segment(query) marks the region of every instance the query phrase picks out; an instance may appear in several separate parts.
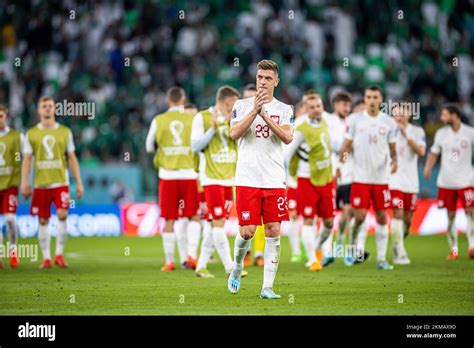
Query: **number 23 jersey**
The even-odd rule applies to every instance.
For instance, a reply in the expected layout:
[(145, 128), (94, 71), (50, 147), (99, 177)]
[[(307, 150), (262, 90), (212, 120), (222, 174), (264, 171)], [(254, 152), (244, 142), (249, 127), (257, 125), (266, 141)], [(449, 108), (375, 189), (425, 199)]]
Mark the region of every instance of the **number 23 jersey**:
[[(244, 186), (260, 188), (286, 188), (286, 171), (285, 171), (283, 143), (271, 130), (263, 118), (258, 115), (257, 116), (247, 131), (238, 141), (238, 155), (235, 179), (235, 186)], [(273, 100), (263, 106), (272, 119), (280, 125), (290, 125), (294, 128), (294, 120), (293, 111), (291, 106), (273, 98)], [(254, 103), (255, 97), (237, 100), (234, 106), (232, 116), (231, 125), (237, 121), (242, 121), (252, 110)]]

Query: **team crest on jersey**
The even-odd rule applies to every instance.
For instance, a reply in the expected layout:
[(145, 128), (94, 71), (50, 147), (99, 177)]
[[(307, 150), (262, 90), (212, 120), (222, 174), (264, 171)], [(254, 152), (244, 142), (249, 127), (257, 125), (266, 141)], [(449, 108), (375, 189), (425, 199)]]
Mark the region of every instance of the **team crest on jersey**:
[(271, 115), (270, 118), (276, 122), (278, 125), (280, 122), (280, 116), (276, 115)]
[(214, 215), (217, 216), (221, 216), (223, 214), (223, 210), (222, 207), (215, 207), (214, 210)]
[(379, 134), (381, 135), (385, 135), (387, 131), (385, 127), (380, 127), (379, 130)]
[(355, 206), (359, 206), (361, 202), (361, 198), (359, 197), (354, 197), (354, 198), (353, 202)]
[(242, 214), (242, 219), (243, 221), (247, 221), (250, 220), (250, 212), (248, 211), (243, 211)]
[(466, 139), (462, 139), (460, 143), (461, 147), (461, 148), (466, 149), (468, 148), (468, 141)]

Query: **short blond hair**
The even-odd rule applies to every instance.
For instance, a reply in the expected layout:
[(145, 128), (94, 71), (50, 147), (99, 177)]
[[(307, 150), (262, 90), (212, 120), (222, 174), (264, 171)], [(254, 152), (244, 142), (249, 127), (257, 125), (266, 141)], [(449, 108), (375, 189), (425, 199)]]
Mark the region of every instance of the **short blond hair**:
[(216, 95), (216, 98), (218, 101), (222, 101), (230, 97), (235, 97), (240, 98), (240, 93), (234, 88), (230, 86), (226, 85), (219, 88)]
[(54, 98), (51, 96), (43, 96), (41, 97), (40, 97), (38, 101), (38, 105), (46, 101), (50, 101), (49, 100), (53, 101), (54, 104)]
[(1, 104), (0, 105), (0, 112), (3, 112), (8, 115), (8, 109), (5, 105)]
[(279, 68), (277, 63), (271, 60), (261, 60), (257, 65), (257, 70), (261, 69), (262, 70), (270, 70), (274, 71), (278, 76), (279, 72)]

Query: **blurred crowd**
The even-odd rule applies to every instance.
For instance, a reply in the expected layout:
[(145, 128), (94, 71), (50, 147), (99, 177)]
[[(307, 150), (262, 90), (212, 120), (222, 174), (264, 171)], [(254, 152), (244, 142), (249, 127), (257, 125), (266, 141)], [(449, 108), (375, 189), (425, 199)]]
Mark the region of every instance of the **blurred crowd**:
[(123, 161), (126, 153), (131, 161), (150, 167), (144, 148), (145, 134), (153, 116), (166, 109), (165, 90), (174, 84), (183, 85), (191, 102), (202, 108), (212, 104), (217, 86), (228, 84), (240, 89), (255, 79), (255, 65), (261, 58), (271, 58), (280, 64), (281, 82), (277, 95), (281, 100), (293, 104), (300, 100), (304, 89), (315, 89), (323, 95), (330, 110), (329, 97), (335, 88), (344, 88), (359, 98), (363, 87), (374, 83), (383, 87), (387, 98), (419, 102), (421, 106), (421, 122), (430, 138), (438, 126), (438, 107), (446, 101), (460, 102), (467, 117), (472, 117), (474, 104), (474, 1), (438, 0), (390, 1), (370, 0), (332, 0), (177, 1), (125, 0), (103, 1), (47, 0), (13, 1), (0, 0), (0, 102), (8, 105), (16, 127), (25, 129), (36, 122), (35, 108), (38, 97), (45, 94), (52, 95), (59, 101), (93, 101), (96, 105), (96, 117), (92, 119), (81, 117), (64, 117), (60, 121), (72, 127), (82, 165), (96, 166), (102, 163)]

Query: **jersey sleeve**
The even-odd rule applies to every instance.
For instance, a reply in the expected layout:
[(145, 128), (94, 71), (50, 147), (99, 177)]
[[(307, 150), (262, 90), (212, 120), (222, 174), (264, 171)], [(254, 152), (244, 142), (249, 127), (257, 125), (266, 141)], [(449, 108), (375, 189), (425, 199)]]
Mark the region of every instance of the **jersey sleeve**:
[(426, 147), (426, 137), (424, 129), (421, 127), (419, 127), (418, 129), (417, 140), (416, 138), (417, 145), (421, 146)]
[(25, 136), (24, 135), (24, 140), (22, 146), (23, 144), (22, 148), (23, 154), (33, 154), (33, 150), (30, 141), (29, 143), (28, 134), (27, 132)]
[(284, 153), (284, 158), (286, 167), (288, 167), (291, 160), (293, 156), (297, 151), (299, 147), (304, 141), (304, 137), (302, 133), (300, 131), (296, 130), (294, 134), (293, 141), (287, 145), (286, 145)]
[(344, 136), (344, 138), (352, 141), (354, 139), (356, 122), (354, 121), (355, 117), (355, 115), (351, 116), (350, 114), (347, 120), (347, 130)]
[(156, 118), (154, 118), (151, 123), (149, 130), (146, 137), (146, 144), (145, 142), (146, 152), (149, 153), (153, 153), (155, 150), (155, 139), (157, 126), (156, 123)]
[(294, 129), (295, 125), (295, 119), (293, 109), (293, 107), (289, 105), (286, 106), (285, 111), (282, 116), (281, 125), (291, 125)]
[(69, 130), (68, 140), (66, 152), (69, 153), (73, 153), (75, 150), (75, 146), (72, 132), (73, 131)]
[(191, 142), (192, 151), (196, 152), (200, 152), (208, 145), (215, 133), (215, 129), (212, 127), (209, 128), (207, 132), (204, 132), (204, 124), (203, 120), (202, 113), (199, 113), (194, 117), (192, 125)]
[(245, 108), (241, 100), (239, 100), (235, 102), (232, 112), (231, 125), (235, 122), (241, 121), (244, 116), (245, 118), (246, 113)]
[(440, 131), (441, 130), (438, 130), (435, 135), (433, 144), (431, 147), (430, 151), (435, 154), (437, 154), (437, 155), (441, 153), (441, 141), (440, 136), (441, 138)]
[(389, 143), (394, 144), (392, 143), (396, 143), (396, 139), (397, 133), (399, 130), (397, 125), (395, 121), (391, 118), (389, 118), (390, 126), (389, 124), (388, 139)]

